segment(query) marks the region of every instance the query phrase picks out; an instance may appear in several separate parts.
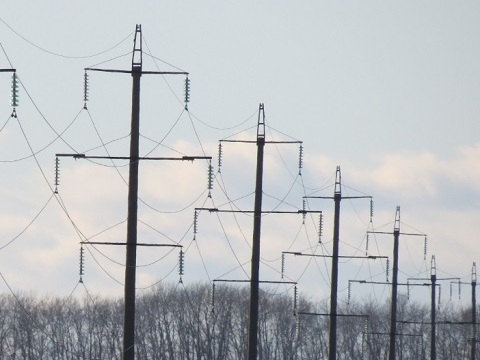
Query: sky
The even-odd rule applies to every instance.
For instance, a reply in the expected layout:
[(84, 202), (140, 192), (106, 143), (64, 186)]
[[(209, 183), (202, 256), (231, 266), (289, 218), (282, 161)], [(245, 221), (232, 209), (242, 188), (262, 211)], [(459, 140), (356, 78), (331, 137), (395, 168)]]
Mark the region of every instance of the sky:
[[(256, 144), (223, 142), (220, 168), (218, 147), (220, 139), (255, 140), (260, 102), (265, 105), (266, 140), (291, 142), (265, 145), (264, 210), (296, 211), (304, 206), (311, 211), (305, 218), (297, 214), (263, 215), (261, 280), (296, 281), (302, 295), (324, 302), (329, 298), (330, 258), (285, 255), (282, 280), (281, 255), (284, 251), (331, 255), (334, 201), (307, 196), (333, 196), (336, 168), (340, 165), (343, 196), (374, 196), (374, 216), (371, 221), (368, 199), (342, 200), (340, 254), (347, 256), (375, 255), (392, 257), (393, 235), (371, 235), (366, 249), (366, 231), (393, 232), (396, 209), (400, 205), (402, 233), (427, 234), (428, 246), (424, 255), (424, 236), (400, 236), (400, 280), (430, 277), (431, 255), (435, 256), (438, 276), (470, 283), (472, 264), (478, 260), (478, 221), (480, 217), (480, 121), (480, 88), (479, 3), (472, 1), (333, 2), (243, 1), (177, 1), (147, 2), (80, 2), (50, 1), (47, 5), (20, 1), (5, 3), (0, 18), (0, 69), (15, 68), (21, 83), (15, 119), (10, 102), (11, 73), (0, 73), (0, 274), (0, 291), (61, 296), (91, 294), (122, 297), (125, 252), (123, 246), (85, 245), (83, 290), (78, 285), (80, 241), (125, 242), (126, 234), (128, 164), (124, 161), (60, 159), (58, 195), (55, 191), (55, 154), (78, 152), (101, 156), (128, 156), (131, 103), (131, 76), (89, 71), (89, 99), (84, 110), (84, 68), (130, 69), (135, 24), (142, 24), (144, 71), (188, 71), (191, 87), (188, 111), (184, 111), (184, 75), (143, 75), (141, 88), (141, 154), (159, 157), (210, 156), (214, 171), (213, 190), (208, 191), (208, 161), (145, 161), (140, 165), (139, 242), (182, 245), (185, 252), (184, 284), (248, 278), (253, 219), (251, 213), (197, 211), (196, 234), (193, 228), (195, 209), (213, 207), (225, 210), (254, 210)], [(177, 247), (139, 248), (137, 278), (138, 293), (162, 283), (179, 283)], [(339, 297), (345, 302), (348, 296), (348, 280), (386, 281), (386, 263), (382, 260), (343, 259), (340, 264)], [(352, 285), (351, 297), (387, 301), (390, 287), (380, 285)], [(292, 293), (290, 284), (262, 285), (270, 293)], [(427, 289), (414, 290), (416, 300), (429, 302)], [(323, 212), (322, 240), (318, 243), (319, 211)], [(302, 167), (299, 175), (299, 141), (303, 142)], [(449, 279), (445, 281), (444, 297), (448, 300)], [(466, 294), (457, 303), (469, 305)]]

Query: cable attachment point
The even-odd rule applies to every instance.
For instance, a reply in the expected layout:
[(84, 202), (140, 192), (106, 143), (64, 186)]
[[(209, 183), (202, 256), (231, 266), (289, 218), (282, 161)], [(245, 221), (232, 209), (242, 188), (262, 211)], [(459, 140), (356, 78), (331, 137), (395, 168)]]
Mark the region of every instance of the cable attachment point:
[(83, 279), (82, 277), (84, 274), (84, 251), (83, 244), (81, 244), (80, 251), (79, 268), (79, 275), (80, 277), (79, 282), (83, 283)]
[[(18, 77), (15, 70), (12, 75), (11, 94), (11, 106), (15, 108), (16, 107), (18, 106)], [(16, 117), (16, 113), (15, 116), (13, 117)]]
[(89, 80), (88, 75), (86, 70), (85, 69), (84, 78), (84, 108), (86, 111), (87, 107), (87, 102), (89, 99), (88, 94), (89, 96)]
[(59, 169), (60, 161), (58, 157), (58, 155), (55, 160), (55, 194), (58, 194), (59, 178), (60, 178)]
[(190, 81), (188, 77), (189, 76), (186, 76), (185, 81), (185, 88), (184, 86), (185, 94), (184, 100), (185, 106), (185, 110), (188, 111), (188, 104), (190, 101)]
[(300, 145), (299, 148), (299, 173), (297, 174), (301, 175), (301, 171), (303, 167), (303, 145)]

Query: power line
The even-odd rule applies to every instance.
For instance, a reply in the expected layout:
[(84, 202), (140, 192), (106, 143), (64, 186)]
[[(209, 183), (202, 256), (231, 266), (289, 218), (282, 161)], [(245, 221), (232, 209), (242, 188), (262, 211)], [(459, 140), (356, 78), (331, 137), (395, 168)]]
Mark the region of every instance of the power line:
[(30, 45), (48, 54), (63, 58), (70, 59), (83, 59), (95, 57), (106, 53), (114, 49), (124, 42), (129, 38), (130, 38), (133, 32), (129, 34), (119, 42), (105, 50), (93, 54), (87, 55), (82, 55), (78, 56), (62, 54), (54, 51), (49, 50), (31, 41), (17, 31), (0, 17), (0, 22), (2, 22), (6, 27), (23, 40)]

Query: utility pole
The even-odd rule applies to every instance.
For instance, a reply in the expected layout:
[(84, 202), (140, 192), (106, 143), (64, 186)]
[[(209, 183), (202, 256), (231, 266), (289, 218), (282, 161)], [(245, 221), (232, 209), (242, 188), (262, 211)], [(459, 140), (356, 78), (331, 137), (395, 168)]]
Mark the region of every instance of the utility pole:
[(431, 343), (430, 360), (436, 360), (436, 279), (437, 281), (436, 274), (436, 266), (435, 257), (433, 254), (431, 262), (431, 282), (432, 286), (431, 293)]
[(128, 198), (128, 211), (126, 255), (125, 283), (124, 292), (124, 325), (123, 348), (123, 360), (134, 360), (135, 330), (135, 302), (136, 266), (137, 232), (138, 185), (139, 149), (139, 130), (140, 108), (140, 81), (142, 73), (142, 49), (141, 26), (137, 25), (135, 34), (131, 73), (132, 77), (132, 101), (131, 124), (130, 151), (129, 177)]
[[(131, 119), (130, 152), (129, 157), (103, 157), (97, 156), (96, 158), (125, 159), (129, 160), (128, 212), (127, 229), (127, 236), (126, 243), (121, 245), (126, 245), (126, 260), (125, 277), (124, 300), (124, 318), (123, 347), (122, 360), (135, 360), (135, 315), (136, 283), (136, 268), (137, 246), (162, 246), (157, 244), (141, 244), (137, 243), (137, 228), (138, 218), (137, 214), (138, 206), (138, 184), (139, 162), (142, 160), (169, 160), (192, 161), (196, 159), (211, 159), (211, 157), (203, 156), (185, 156), (178, 158), (162, 158), (140, 157), (139, 152), (140, 103), (140, 84), (141, 76), (145, 74), (170, 75), (183, 75), (188, 76), (188, 73), (183, 71), (144, 71), (142, 68), (142, 38), (141, 25), (136, 25), (131, 70), (106, 69), (92, 68), (85, 68), (85, 72), (90, 71), (94, 71), (131, 74), (132, 78), (132, 104)], [(83, 154), (57, 154), (57, 156), (72, 156), (75, 158), (93, 158), (95, 156), (86, 156)], [(122, 243), (110, 243), (113, 245), (119, 245)], [(185, 98), (188, 103), (188, 93)], [(186, 80), (186, 87), (188, 82), (188, 77)]]
[(394, 239), (393, 262), (392, 289), (391, 310), (391, 314), (390, 321), (391, 319), (389, 338), (390, 342), (389, 347), (389, 360), (395, 360), (396, 336), (397, 309), (397, 298), (398, 276), (398, 267), (399, 245), (400, 223), (400, 208), (401, 207), (397, 206), (395, 219), (394, 232)]
[(257, 129), (257, 158), (256, 183), (254, 209), (254, 223), (253, 230), (252, 251), (251, 270), (250, 293), (249, 321), (248, 336), (248, 360), (257, 360), (258, 322), (259, 284), (260, 248), (261, 228), (262, 206), (263, 178), (263, 168), (265, 137), (265, 121), (264, 104), (260, 104)]
[(334, 196), (334, 226), (333, 235), (332, 268), (332, 273), (330, 310), (330, 322), (329, 345), (329, 360), (336, 360), (336, 350), (337, 338), (336, 334), (337, 324), (337, 303), (338, 281), (339, 244), (340, 210), (340, 202), (342, 198), (341, 191), (341, 178), (340, 167), (337, 167), (336, 176)]
[[(270, 211), (262, 211), (263, 181), (263, 173), (264, 151), (265, 144), (272, 143), (276, 144), (287, 143), (301, 143), (301, 141), (266, 141), (265, 136), (265, 116), (264, 105), (262, 102), (259, 107), (257, 130), (257, 137), (255, 141), (249, 140), (220, 140), (219, 151), (219, 167), (221, 162), (221, 144), (227, 142), (238, 143), (256, 143), (257, 147), (257, 159), (256, 178), (255, 195), (253, 215), (254, 219), (252, 242), (251, 272), (250, 281), (250, 295), (249, 312), (248, 335), (247, 360), (256, 360), (258, 352), (257, 346), (258, 342), (259, 283), (280, 283), (275, 281), (260, 281), (259, 271), (260, 269), (261, 235), (261, 226), (262, 214), (268, 213), (271, 214), (304, 214), (308, 212), (305, 209), (296, 211), (280, 211), (276, 210)], [(211, 212), (244, 213), (252, 213), (252, 211), (236, 210), (223, 210), (216, 208), (196, 208), (195, 212), (202, 210), (207, 210)], [(231, 282), (245, 282), (241, 280), (227, 280)], [(300, 156), (299, 166), (301, 169), (301, 154)]]
[(474, 261), (472, 268), (472, 277), (471, 281), (472, 291), (472, 335), (471, 356), (471, 360), (475, 360), (476, 358), (476, 325), (477, 321), (476, 312), (476, 264)]
[[(424, 255), (426, 257), (426, 235), (418, 233), (400, 233), (400, 206), (396, 206), (396, 210), (393, 235), (394, 235), (393, 257), (392, 280), (392, 288), (390, 316), (389, 347), (389, 360), (395, 360), (396, 356), (396, 336), (397, 312), (398, 290), (398, 284), (399, 243), (400, 235), (417, 236), (421, 236), (425, 238)], [(373, 231), (369, 231), (367, 234), (373, 233), (374, 234), (392, 234), (387, 232)]]
[(337, 328), (337, 304), (338, 282), (339, 245), (340, 219), (340, 203), (342, 199), (354, 199), (367, 198), (372, 199), (372, 196), (364, 196), (342, 197), (341, 188), (341, 175), (340, 166), (337, 166), (336, 171), (336, 176), (334, 193), (333, 197), (308, 196), (308, 198), (313, 198), (334, 199), (334, 220), (333, 241), (332, 262), (330, 307), (329, 346), (329, 360), (336, 360)]

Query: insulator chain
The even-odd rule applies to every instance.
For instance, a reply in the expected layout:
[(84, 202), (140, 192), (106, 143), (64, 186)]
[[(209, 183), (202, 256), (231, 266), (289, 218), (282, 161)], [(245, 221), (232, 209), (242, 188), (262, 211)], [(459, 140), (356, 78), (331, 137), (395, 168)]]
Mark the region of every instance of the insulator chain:
[(87, 109), (87, 105), (86, 104), (89, 99), (89, 80), (87, 72), (85, 70), (84, 77), (84, 109)]
[(300, 331), (300, 318), (298, 315), (296, 318), (296, 322), (295, 335), (297, 340), (298, 340)]
[(211, 303), (212, 311), (211, 309), (212, 315), (215, 311), (215, 289), (216, 285), (215, 282), (213, 282), (212, 287), (212, 296)]
[(350, 305), (351, 295), (351, 283), (349, 280), (348, 284), (347, 295), (347, 305)]
[(427, 236), (425, 236), (424, 241), (424, 260), (426, 260), (427, 252), (428, 241), (427, 240)]
[(281, 262), (281, 276), (282, 280), (284, 278), (285, 266), (285, 255), (286, 254), (282, 253)]
[(218, 148), (218, 172), (221, 172), (222, 158), (222, 144), (220, 141)]
[(460, 300), (461, 298), (461, 283), (459, 279), (458, 284), (458, 294)]
[(184, 274), (184, 254), (183, 249), (180, 249), (179, 258), (179, 275), (180, 277), (179, 282), (182, 283), (182, 277)]
[(411, 299), (410, 298), (410, 287), (409, 280), (407, 280), (407, 300)]
[(58, 194), (58, 189), (60, 178), (59, 169), (60, 171), (59, 164), (60, 166), (60, 161), (58, 157), (56, 157), (55, 164), (55, 194)]
[(301, 144), (299, 147), (299, 175), (301, 175), (301, 173), (303, 166), (303, 147)]
[(366, 255), (368, 255), (369, 247), (369, 235), (370, 235), (367, 231), (366, 238), (366, 242), (365, 251)]
[(371, 223), (373, 218), (374, 212), (374, 206), (373, 199), (370, 199), (370, 221)]
[(390, 261), (387, 257), (386, 262), (386, 281), (388, 282), (389, 275)]
[(307, 200), (303, 199), (302, 210), (303, 210), (302, 215), (302, 219), (303, 217), (302, 223), (305, 224), (306, 214), (306, 201)]
[(439, 287), (438, 298), (438, 307), (440, 307), (441, 299), (441, 286)]
[(318, 242), (321, 243), (322, 243), (323, 229), (323, 213), (320, 213), (319, 216), (319, 225), (318, 238)]
[(211, 197), (211, 191), (213, 188), (213, 166), (211, 165), (211, 161), (209, 161), (208, 170), (208, 185), (209, 195), (207, 196)]
[(450, 301), (452, 300), (453, 290), (453, 284), (454, 283), (450, 282)]
[(15, 71), (12, 75), (11, 94), (11, 106), (15, 108), (16, 107), (18, 106), (18, 77)]
[(194, 214), (193, 229), (194, 237), (194, 241), (196, 238), (196, 236), (198, 228), (197, 226), (198, 224), (198, 213), (195, 209)]
[(84, 252), (83, 243), (80, 248), (79, 268), (79, 272), (80, 280), (78, 281), (83, 282), (82, 276), (84, 275)]
[(184, 86), (185, 94), (184, 100), (185, 106), (185, 110), (189, 111), (188, 110), (188, 104), (190, 101), (190, 80), (187, 75), (187, 77), (185, 79), (185, 88)]
[(293, 315), (296, 316), (297, 316), (297, 312), (298, 298), (298, 290), (296, 285), (294, 286), (293, 303)]

